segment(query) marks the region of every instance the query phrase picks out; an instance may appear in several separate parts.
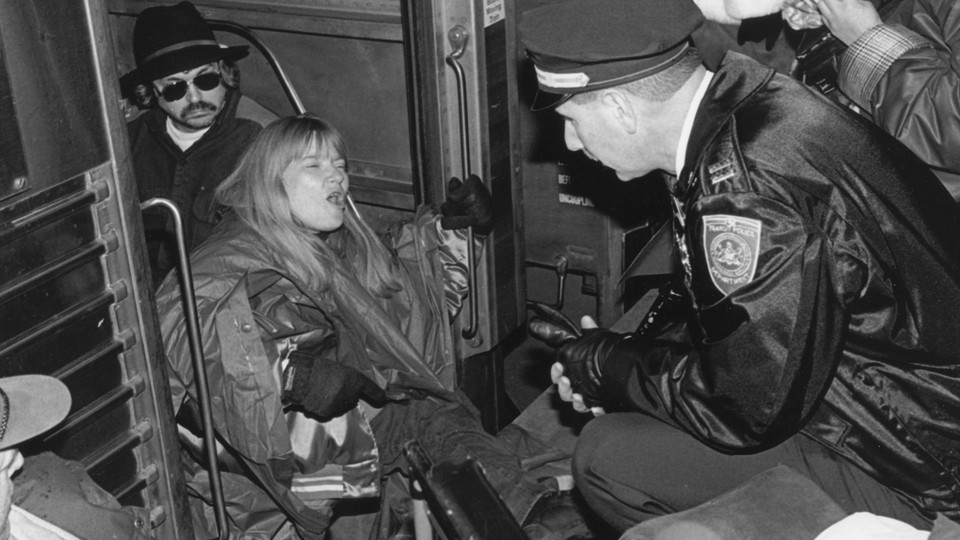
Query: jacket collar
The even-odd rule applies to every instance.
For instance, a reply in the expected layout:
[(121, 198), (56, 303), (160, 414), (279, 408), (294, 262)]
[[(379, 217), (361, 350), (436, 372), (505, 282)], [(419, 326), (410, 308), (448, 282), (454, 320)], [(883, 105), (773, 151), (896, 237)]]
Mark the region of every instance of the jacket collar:
[(684, 169), (681, 171), (674, 187), (677, 195), (682, 201), (691, 186), (691, 174), (696, 168), (704, 150), (718, 134), (743, 103), (765, 86), (774, 75), (776, 71), (738, 53), (728, 52), (714, 76), (696, 115), (686, 150)]

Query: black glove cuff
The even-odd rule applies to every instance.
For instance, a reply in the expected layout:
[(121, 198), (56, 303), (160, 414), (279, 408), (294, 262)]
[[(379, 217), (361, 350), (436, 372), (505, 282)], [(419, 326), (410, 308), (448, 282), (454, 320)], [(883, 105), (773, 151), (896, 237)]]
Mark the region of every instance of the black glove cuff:
[(309, 391), (310, 391), (312, 371), (314, 360), (312, 356), (308, 354), (295, 351), (288, 356), (288, 364), (283, 372), (282, 381), (283, 389), (281, 397), (283, 402), (299, 405), (303, 404)]
[(593, 371), (593, 375), (598, 381), (602, 381), (605, 365), (609, 359), (619, 347), (619, 346), (630, 338), (630, 334), (622, 334), (609, 332), (607, 336), (600, 342), (595, 353), (592, 367)]
[(606, 360), (606, 356), (629, 336), (601, 329), (587, 329), (579, 339), (569, 341), (557, 350), (557, 360), (564, 365), (564, 374), (570, 381), (572, 390), (582, 396), (586, 405), (595, 406), (601, 403), (601, 389), (603, 381), (604, 364)]
[(640, 358), (644, 358), (646, 350), (641, 339), (632, 338), (621, 340), (611, 347), (603, 363), (603, 376), (600, 391), (602, 398), (602, 405), (607, 412), (627, 411), (636, 410), (636, 406), (632, 405), (631, 388), (639, 383), (636, 366)]

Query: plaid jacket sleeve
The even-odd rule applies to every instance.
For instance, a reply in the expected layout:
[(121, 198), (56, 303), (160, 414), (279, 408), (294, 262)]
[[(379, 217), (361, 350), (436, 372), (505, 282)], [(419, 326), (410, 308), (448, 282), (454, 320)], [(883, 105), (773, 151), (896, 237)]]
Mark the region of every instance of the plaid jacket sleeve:
[(844, 52), (840, 60), (839, 85), (845, 94), (871, 116), (875, 123), (899, 140), (933, 169), (954, 174), (960, 174), (960, 119), (960, 24), (960, 3), (953, 2), (933, 12), (937, 17), (914, 18), (899, 24), (881, 24), (867, 31)]
[(841, 57), (839, 80), (843, 92), (861, 107), (870, 111), (874, 109), (871, 98), (882, 77), (887, 74), (892, 64), (906, 52), (913, 49), (933, 46), (920, 35), (900, 25), (888, 25), (882, 24), (869, 29), (848, 48)]

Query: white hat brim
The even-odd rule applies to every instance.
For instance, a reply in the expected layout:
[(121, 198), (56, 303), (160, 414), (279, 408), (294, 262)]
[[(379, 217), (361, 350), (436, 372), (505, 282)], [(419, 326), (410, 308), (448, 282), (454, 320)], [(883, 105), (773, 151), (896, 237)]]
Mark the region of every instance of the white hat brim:
[(71, 405), (71, 398), (69, 390), (65, 384), (53, 377), (42, 375), (22, 375), (12, 377), (0, 378), (0, 388), (7, 396), (9, 407), (7, 414), (7, 425), (0, 442), (0, 450), (10, 448), (45, 432), (61, 422), (68, 415)]

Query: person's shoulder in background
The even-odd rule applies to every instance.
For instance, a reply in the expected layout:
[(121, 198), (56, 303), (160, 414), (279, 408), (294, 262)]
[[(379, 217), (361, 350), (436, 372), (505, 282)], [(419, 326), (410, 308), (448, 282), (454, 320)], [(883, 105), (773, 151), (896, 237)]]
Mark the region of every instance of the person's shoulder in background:
[(122, 507), (118, 501), (90, 478), (80, 463), (63, 459), (50, 452), (45, 452), (25, 458), (23, 469), (14, 479), (13, 504), (81, 538), (109, 540), (149, 538), (149, 514), (146, 509), (135, 507)]

